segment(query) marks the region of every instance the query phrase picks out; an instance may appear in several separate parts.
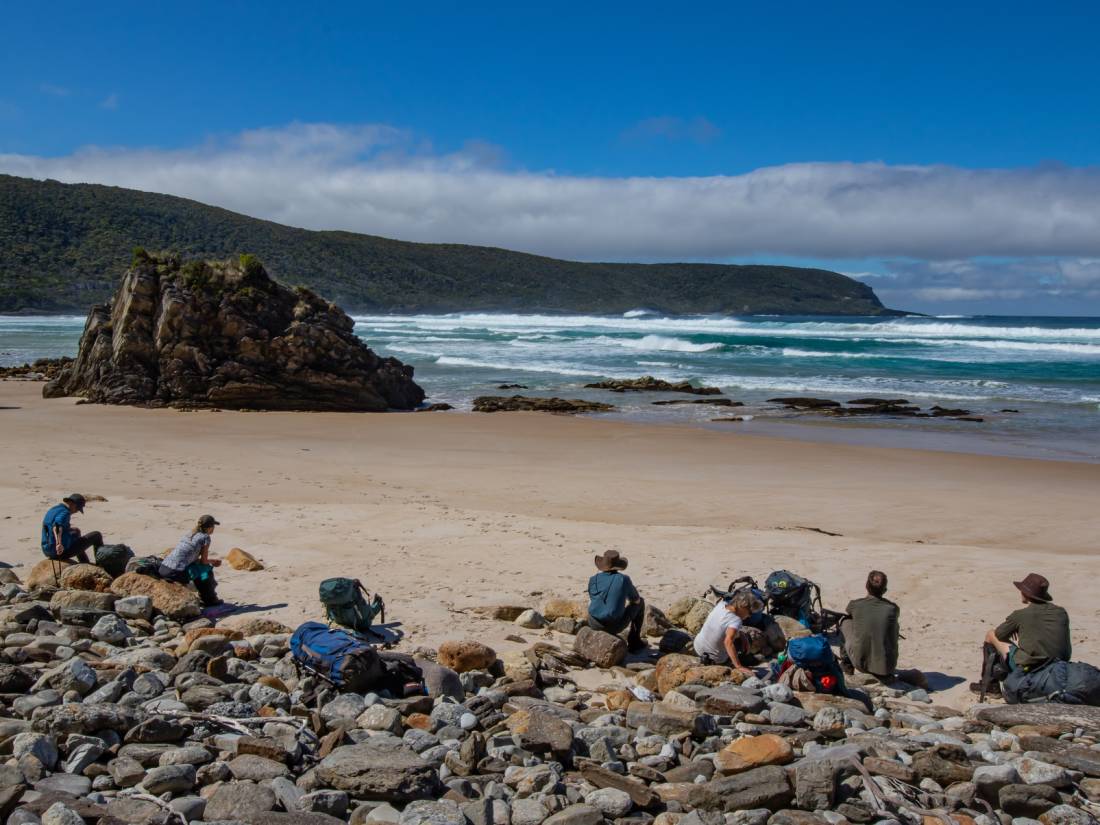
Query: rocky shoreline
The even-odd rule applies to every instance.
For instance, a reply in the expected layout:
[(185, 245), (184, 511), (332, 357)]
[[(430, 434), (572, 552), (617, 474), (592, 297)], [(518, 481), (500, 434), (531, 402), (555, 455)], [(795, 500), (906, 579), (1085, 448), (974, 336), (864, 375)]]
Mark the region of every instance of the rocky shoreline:
[(295, 664), (288, 651), (289, 628), (264, 618), (237, 617), (218, 624), (198, 616), (198, 602), (190, 589), (130, 573), (114, 578), (94, 565), (67, 565), (57, 582), (45, 560), (20, 581), (13, 569), (0, 569), (0, 816), (13, 825), (100, 823), (387, 823), (407, 825), (837, 825), (852, 823), (935, 825), (1090, 825), (1100, 802), (1100, 709), (1065, 706), (976, 706), (965, 713), (937, 705), (923, 687), (855, 679), (855, 698), (792, 692), (788, 686), (710, 666), (683, 652), (707, 607), (691, 597), (645, 617), (650, 654), (626, 658), (623, 640), (579, 626), (584, 606), (569, 600), (476, 609), (482, 616), (513, 624), (516, 648), (500, 655), (479, 641), (459, 640), (412, 652), (424, 673), (426, 694), (403, 698), (337, 692)]

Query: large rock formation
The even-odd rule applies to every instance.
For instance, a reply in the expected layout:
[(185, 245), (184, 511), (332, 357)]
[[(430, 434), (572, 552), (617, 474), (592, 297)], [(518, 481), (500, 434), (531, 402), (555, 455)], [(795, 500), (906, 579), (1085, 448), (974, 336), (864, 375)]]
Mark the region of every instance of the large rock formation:
[(355, 336), (351, 317), (305, 288), (292, 289), (272, 281), (256, 259), (244, 254), (238, 262), (183, 262), (175, 255), (151, 256), (138, 250), (109, 307), (97, 306), (90, 312), (75, 361), (43, 389), (46, 397), (80, 395), (96, 403), (134, 404), (251, 409), (373, 411), (414, 408), (424, 400), (424, 392), (412, 379), (413, 369), (392, 358), (380, 358)]

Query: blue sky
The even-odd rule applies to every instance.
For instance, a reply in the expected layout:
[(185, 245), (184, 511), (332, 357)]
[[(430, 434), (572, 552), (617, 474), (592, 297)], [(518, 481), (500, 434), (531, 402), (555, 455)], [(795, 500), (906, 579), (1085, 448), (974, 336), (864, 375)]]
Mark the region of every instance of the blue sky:
[(280, 3), (10, 4), (3, 13), (5, 50), (0, 50), (0, 172), (109, 183), (167, 192), (310, 228), (342, 228), (412, 239), (485, 243), (585, 259), (773, 261), (819, 265), (865, 276), (893, 304), (926, 311), (1100, 313), (1100, 67), (1100, 7), (1093, 4), (788, 3), (773, 9), (761, 4), (456, 4), (326, 4), (322, 13)]

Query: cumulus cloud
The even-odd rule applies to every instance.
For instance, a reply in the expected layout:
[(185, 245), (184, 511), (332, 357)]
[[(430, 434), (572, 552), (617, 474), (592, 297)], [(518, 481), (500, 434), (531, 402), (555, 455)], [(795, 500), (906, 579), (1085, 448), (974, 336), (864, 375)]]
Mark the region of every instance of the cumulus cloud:
[(877, 294), (886, 304), (914, 309), (965, 304), (976, 310), (1031, 314), (1050, 312), (1087, 315), (1092, 307), (1100, 305), (1100, 258), (1072, 258), (1062, 259), (1035, 258), (1010, 260), (888, 261), (885, 273), (847, 273), (873, 285)]
[[(300, 124), (258, 129), (176, 150), (88, 147), (61, 158), (0, 153), (0, 171), (29, 177), (109, 184), (178, 195), (290, 225), (318, 229), (341, 229), (419, 241), (483, 244), (586, 260), (734, 260), (750, 256), (812, 259), (889, 260), (885, 278), (857, 272), (893, 304), (1027, 300), (1028, 295), (1100, 301), (1100, 168), (1055, 165), (1010, 169), (979, 169), (875, 163), (794, 163), (732, 176), (686, 177), (592, 177), (508, 168), (501, 148), (474, 141), (454, 153), (440, 153), (414, 134), (383, 124)], [(656, 135), (698, 128), (670, 119), (655, 119), (644, 128)]]
[(295, 124), (282, 128), (258, 129), (181, 150), (88, 147), (63, 157), (0, 154), (0, 170), (12, 174), (74, 182), (97, 182), (179, 195), (296, 226), (357, 231), (415, 240), (488, 244), (583, 259), (720, 259), (763, 254), (826, 258), (907, 257), (948, 260), (978, 256), (1100, 256), (1100, 168), (1053, 166), (1017, 169), (970, 170), (946, 166), (897, 166), (880, 163), (802, 163), (763, 168), (737, 176), (683, 177), (587, 177), (501, 168), (493, 151), (476, 144), (452, 154), (438, 154), (406, 132), (384, 125)]

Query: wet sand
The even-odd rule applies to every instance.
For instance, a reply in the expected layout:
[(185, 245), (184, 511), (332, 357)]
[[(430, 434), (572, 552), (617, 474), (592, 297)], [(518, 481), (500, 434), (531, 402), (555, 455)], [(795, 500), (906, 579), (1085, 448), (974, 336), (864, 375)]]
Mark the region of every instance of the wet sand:
[(941, 700), (965, 702), (962, 679), (974, 678), (983, 631), (1019, 605), (1012, 582), (1034, 569), (1051, 579), (1054, 598), (1071, 612), (1075, 658), (1100, 662), (1100, 613), (1095, 578), (1100, 550), (1100, 465), (792, 440), (691, 427), (653, 426), (539, 414), (428, 413), (387, 415), (199, 412), (102, 407), (40, 398), (41, 385), (0, 381), (0, 437), (5, 471), (0, 478), (0, 561), (28, 566), (39, 560), (40, 515), (68, 491), (104, 496), (73, 522), (148, 555), (172, 546), (203, 512), (213, 512), (223, 525), (214, 536), (215, 555), (241, 546), (269, 565), (262, 573), (219, 570), (223, 599), (258, 604), (288, 625), (319, 616), (316, 585), (325, 576), (354, 575), (386, 596), (389, 618), (403, 622), (406, 649), (466, 636), (484, 639), (502, 651), (518, 645), (503, 638), (517, 632), (530, 642), (544, 635), (476, 617), (467, 608), (500, 602), (539, 606), (548, 595), (582, 598), (594, 554), (614, 547), (630, 559), (629, 573), (648, 600), (660, 607), (748, 572), (762, 579), (772, 570), (785, 567), (821, 583), (826, 606), (840, 609), (859, 594), (869, 568), (890, 574), (890, 596), (902, 605), (902, 664), (945, 675), (936, 684), (955, 684)]

